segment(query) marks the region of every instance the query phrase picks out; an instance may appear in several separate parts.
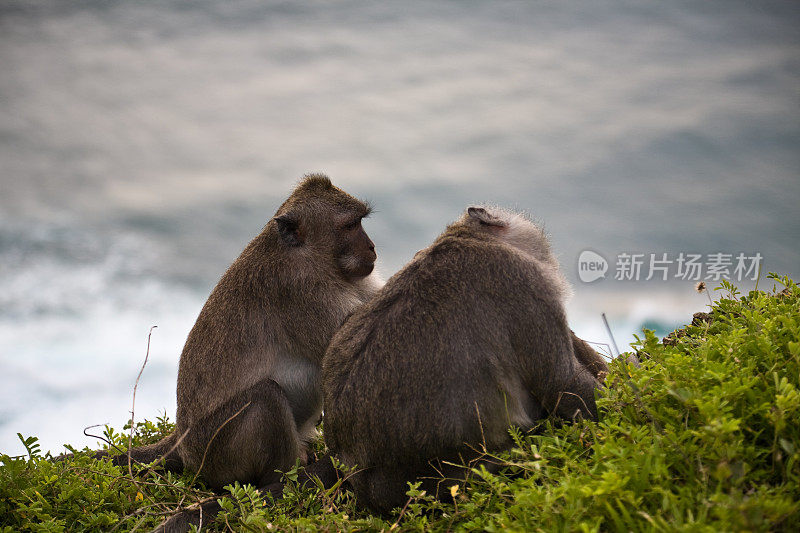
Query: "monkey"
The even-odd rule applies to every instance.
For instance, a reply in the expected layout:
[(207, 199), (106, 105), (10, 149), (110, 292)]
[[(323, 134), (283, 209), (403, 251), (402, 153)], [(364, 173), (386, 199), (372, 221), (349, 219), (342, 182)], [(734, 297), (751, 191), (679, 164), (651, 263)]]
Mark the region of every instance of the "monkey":
[[(322, 408), (321, 361), (328, 342), (345, 317), (374, 294), (382, 283), (373, 268), (377, 257), (374, 244), (362, 227), (362, 220), (370, 214), (370, 206), (334, 186), (326, 175), (307, 174), (261, 231), (230, 266), (211, 293), (188, 336), (178, 364), (176, 425), (174, 432), (153, 445), (130, 449), (131, 458), (145, 464), (163, 457), (166, 469), (179, 472), (186, 467), (198, 473), (207, 486), (215, 491), (235, 481), (260, 485), (274, 482), (297, 461), (306, 462), (308, 442), (314, 437)], [(114, 464), (127, 464), (127, 455), (113, 457)]]
[(521, 214), (494, 207), (469, 207), (464, 214), (387, 282), (376, 296), (355, 311), (334, 335), (323, 359), (324, 437), (330, 452), (347, 467), (357, 469), (348, 481), (360, 505), (384, 514), (406, 503), (407, 482), (419, 480), (426, 491), (441, 498), (454, 483), (443, 478), (463, 482), (469, 470), (453, 465), (481, 458), (482, 452), (506, 449), (512, 445), (509, 426), (528, 430), (550, 415), (562, 420), (597, 419), (594, 391), (607, 368), (603, 359), (569, 329), (563, 304), (569, 288), (543, 230)]
[[(567, 285), (549, 248), (549, 244), (541, 230), (518, 215), (503, 212), (492, 215), (484, 209), (471, 208), (462, 220), (447, 230), (433, 246), (419, 252), (408, 266), (394, 277), (372, 302), (357, 310), (334, 337), (323, 362), (325, 409), (325, 438), (332, 451), (339, 451), (340, 456), (350, 457), (349, 465), (365, 464), (367, 478), (357, 471), (354, 481), (360, 501), (381, 512), (402, 504), (406, 482), (423, 473), (430, 478), (446, 469), (451, 476), (463, 473), (440, 462), (432, 469), (423, 464), (426, 457), (432, 454), (414, 450), (413, 441), (418, 435), (406, 427), (392, 433), (394, 440), (412, 441), (409, 463), (381, 460), (381, 448), (387, 444), (385, 439), (378, 445), (370, 442), (377, 434), (363, 431), (364, 427), (352, 413), (358, 413), (368, 421), (382, 419), (387, 401), (368, 392), (374, 382), (384, 387), (382, 397), (398, 392), (394, 399), (400, 406), (386, 412), (386, 424), (402, 421), (407, 410), (403, 404), (413, 405), (420, 394), (414, 387), (413, 374), (402, 365), (403, 361), (392, 361), (407, 353), (403, 347), (412, 342), (418, 343), (419, 325), (411, 327), (414, 313), (419, 312), (424, 321), (436, 312), (451, 317), (434, 303), (448, 304), (447, 297), (453, 297), (448, 306), (457, 307), (462, 294), (474, 288), (487, 294), (478, 294), (479, 303), (473, 309), (479, 312), (488, 307), (484, 299), (501, 308), (500, 313), (511, 324), (491, 323), (485, 326), (472, 310), (466, 313), (465, 321), (444, 329), (453, 337), (459, 337), (462, 326), (466, 332), (473, 322), (490, 330), (509, 325), (523, 332), (530, 322), (545, 328), (543, 334), (555, 337), (547, 345), (555, 345), (562, 353), (549, 362), (564, 378), (569, 371), (557, 365), (572, 366), (574, 373), (589, 373), (600, 382), (607, 371), (605, 361), (587, 344), (566, 327), (561, 301), (566, 293)], [(545, 369), (535, 376), (530, 391), (519, 390), (521, 384), (513, 382), (515, 372), (518, 380), (531, 375), (529, 367), (535, 360), (536, 339), (523, 338), (515, 340), (514, 354), (505, 361), (513, 363), (500, 371), (508, 374), (516, 390), (508, 388), (509, 396), (516, 393), (533, 413), (521, 425), (526, 427), (544, 415), (542, 403), (538, 396), (528, 397), (543, 392), (546, 399), (555, 395), (542, 384), (537, 384), (536, 379), (551, 379)], [(159, 531), (184, 531), (188, 523), (197, 523), (201, 514), (208, 520), (220, 510), (216, 498), (208, 498), (171, 518)], [(308, 486), (315, 477), (326, 487), (332, 486), (340, 476), (328, 455), (298, 471), (298, 484)], [(479, 271), (448, 296), (440, 292), (439, 286), (453, 288), (461, 266), (472, 268), (470, 262), (482, 263), (485, 256), (492, 256), (489, 279), (509, 275), (508, 280), (498, 279), (495, 287), (486, 287), (485, 274)], [(444, 456), (453, 448), (463, 457), (463, 443), (455, 436), (434, 436), (434, 442), (450, 443), (448, 449), (439, 455)], [(358, 370), (360, 350), (383, 350), (364, 362), (370, 368)], [(278, 499), (284, 486), (277, 482), (258, 488)], [(474, 425), (469, 412), (455, 410), (444, 414)], [(591, 416), (596, 414), (593, 397), (584, 386), (582, 392)], [(503, 448), (510, 443), (504, 428), (495, 427), (494, 434), (502, 433), (498, 440)], [(526, 305), (532, 308), (510, 316), (501, 309), (513, 305), (520, 309)], [(584, 405), (567, 407), (564, 403), (559, 411), (565, 416), (583, 409)], [(421, 352), (430, 349), (448, 349), (448, 344), (437, 345), (434, 341), (420, 347)], [(544, 303), (537, 303), (535, 292), (527, 286), (528, 282), (542, 290)], [(417, 416), (424, 420), (429, 408), (435, 412), (437, 408), (421, 404)], [(510, 293), (525, 292), (515, 302), (504, 297), (506, 288)], [(354, 340), (367, 342), (357, 350), (346, 351)], [(444, 395), (464, 393), (451, 385)], [(352, 380), (335, 369), (354, 372)], [(508, 417), (509, 411), (505, 402), (500, 417)], [(369, 474), (377, 468), (381, 469), (378, 480)], [(445, 273), (442, 280), (436, 272), (443, 264)], [(344, 427), (350, 422), (358, 429), (354, 432)], [(397, 471), (396, 464), (414, 465)], [(380, 329), (379, 325), (398, 328), (392, 331)], [(567, 344), (571, 344), (575, 360), (571, 359)], [(372, 334), (377, 345), (369, 349)], [(594, 387), (597, 382), (582, 377)], [(370, 375), (370, 369), (378, 375), (377, 379)], [(370, 480), (380, 488), (370, 488)], [(504, 263), (511, 257), (511, 267)], [(374, 380), (359, 383), (361, 378)], [(489, 366), (491, 361), (483, 361), (484, 366)], [(419, 426), (424, 429), (429, 426), (423, 423)], [(547, 313), (555, 313), (551, 319)]]
[[(234, 481), (264, 484), (275, 480), (298, 459), (306, 461), (306, 445), (313, 436), (321, 411), (320, 365), (327, 343), (346, 315), (376, 292), (378, 280), (371, 276), (376, 258), (375, 246), (362, 227), (361, 220), (371, 212), (369, 206), (333, 186), (327, 176), (313, 175), (306, 177), (263, 230), (243, 251), (214, 289), (189, 336), (180, 359), (177, 390), (178, 403), (175, 435), (187, 434), (177, 449), (184, 465), (201, 472), (206, 485), (216, 489)], [(222, 424), (244, 407), (236, 419)]]

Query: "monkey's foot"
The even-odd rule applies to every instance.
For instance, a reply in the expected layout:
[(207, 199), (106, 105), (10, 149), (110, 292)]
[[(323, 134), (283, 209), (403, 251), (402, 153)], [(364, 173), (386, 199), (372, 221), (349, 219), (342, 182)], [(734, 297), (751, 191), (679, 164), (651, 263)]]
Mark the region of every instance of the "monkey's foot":
[(221, 509), (216, 496), (205, 499), (184, 509), (173, 515), (153, 531), (156, 533), (184, 533), (189, 531), (190, 525), (194, 525), (200, 528), (203, 524), (207, 524), (213, 521), (218, 513)]

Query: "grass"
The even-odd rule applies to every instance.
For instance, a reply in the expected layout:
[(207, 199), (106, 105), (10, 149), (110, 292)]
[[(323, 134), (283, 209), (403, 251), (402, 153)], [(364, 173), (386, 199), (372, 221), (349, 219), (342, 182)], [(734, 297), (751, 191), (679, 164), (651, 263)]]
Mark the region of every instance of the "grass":
[[(535, 435), (513, 431), (516, 448), (496, 456), (506, 467), (497, 475), (478, 470), (464, 492), (453, 489), (454, 503), (438, 503), (411, 485), (408, 505), (387, 518), (357, 510), (352, 494), (342, 488), (298, 490), (292, 482), (296, 473), (290, 472), (283, 498), (274, 501), (248, 486), (233, 485), (216, 522), (203, 525), (208, 531), (432, 531), (797, 531), (800, 527), (800, 288), (789, 278), (769, 275), (776, 287), (743, 295), (726, 282), (708, 317), (675, 333), (664, 343), (647, 329), (633, 346), (642, 363), (637, 369), (620, 358), (612, 362), (605, 389), (599, 393), (600, 421), (558, 426), (546, 421)], [(0, 456), (0, 531), (126, 531), (151, 529), (180, 504), (186, 504), (208, 495), (198, 483), (190, 487), (191, 472), (178, 477), (155, 470), (139, 475), (82, 454), (71, 462), (53, 463), (40, 455), (35, 437), (22, 438), (29, 453), (24, 457)], [(137, 424), (133, 443), (153, 442), (172, 429), (167, 419)], [(124, 449), (128, 436), (106, 427), (106, 439)]]

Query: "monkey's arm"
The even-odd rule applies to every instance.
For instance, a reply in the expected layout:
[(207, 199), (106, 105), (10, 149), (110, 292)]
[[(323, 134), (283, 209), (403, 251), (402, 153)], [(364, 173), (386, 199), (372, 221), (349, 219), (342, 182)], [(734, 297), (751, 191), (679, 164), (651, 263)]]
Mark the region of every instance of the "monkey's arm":
[(600, 385), (598, 378), (607, 367), (601, 357), (584, 341), (579, 338), (570, 330), (566, 329), (562, 334), (543, 338), (533, 346), (533, 350), (538, 353), (536, 359), (539, 364), (534, 367), (538, 370), (529, 376), (525, 384), (533, 398), (550, 414), (565, 420), (572, 420), (579, 416), (596, 420), (597, 414), (594, 392)]
[(608, 372), (608, 367), (605, 361), (588, 343), (576, 336), (575, 332), (570, 329), (574, 353), (579, 362), (599, 381), (603, 381)]

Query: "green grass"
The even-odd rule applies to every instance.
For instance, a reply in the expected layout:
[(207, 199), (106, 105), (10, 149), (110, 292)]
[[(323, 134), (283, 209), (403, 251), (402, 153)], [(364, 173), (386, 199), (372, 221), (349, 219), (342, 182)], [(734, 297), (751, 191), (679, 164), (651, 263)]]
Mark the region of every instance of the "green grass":
[[(440, 503), (411, 487), (407, 507), (384, 519), (357, 510), (352, 494), (340, 488), (295, 490), (290, 482), (282, 499), (273, 502), (250, 487), (232, 486), (232, 495), (221, 498), (225, 511), (203, 530), (283, 531), (474, 530), (499, 531), (800, 531), (800, 288), (786, 277), (769, 276), (778, 287), (742, 296), (730, 284), (723, 285), (723, 297), (714, 303), (710, 321), (688, 326), (667, 346), (647, 330), (634, 346), (643, 364), (637, 369), (619, 359), (612, 363), (605, 389), (599, 394), (600, 422), (584, 422), (558, 427), (546, 421), (537, 435), (514, 434), (517, 447), (496, 457), (506, 466), (498, 475), (478, 471), (465, 491), (455, 495), (455, 503)], [(155, 471), (132, 479), (127, 469), (81, 456), (70, 462), (53, 463), (40, 456), (35, 438), (25, 439), (29, 454), (21, 459), (0, 455), (0, 531), (78, 531), (150, 529), (181, 502), (186, 504), (206, 495), (189, 473), (179, 477)], [(137, 424), (135, 442), (153, 442), (172, 428), (166, 420)], [(124, 448), (128, 437), (107, 428), (106, 437)]]

